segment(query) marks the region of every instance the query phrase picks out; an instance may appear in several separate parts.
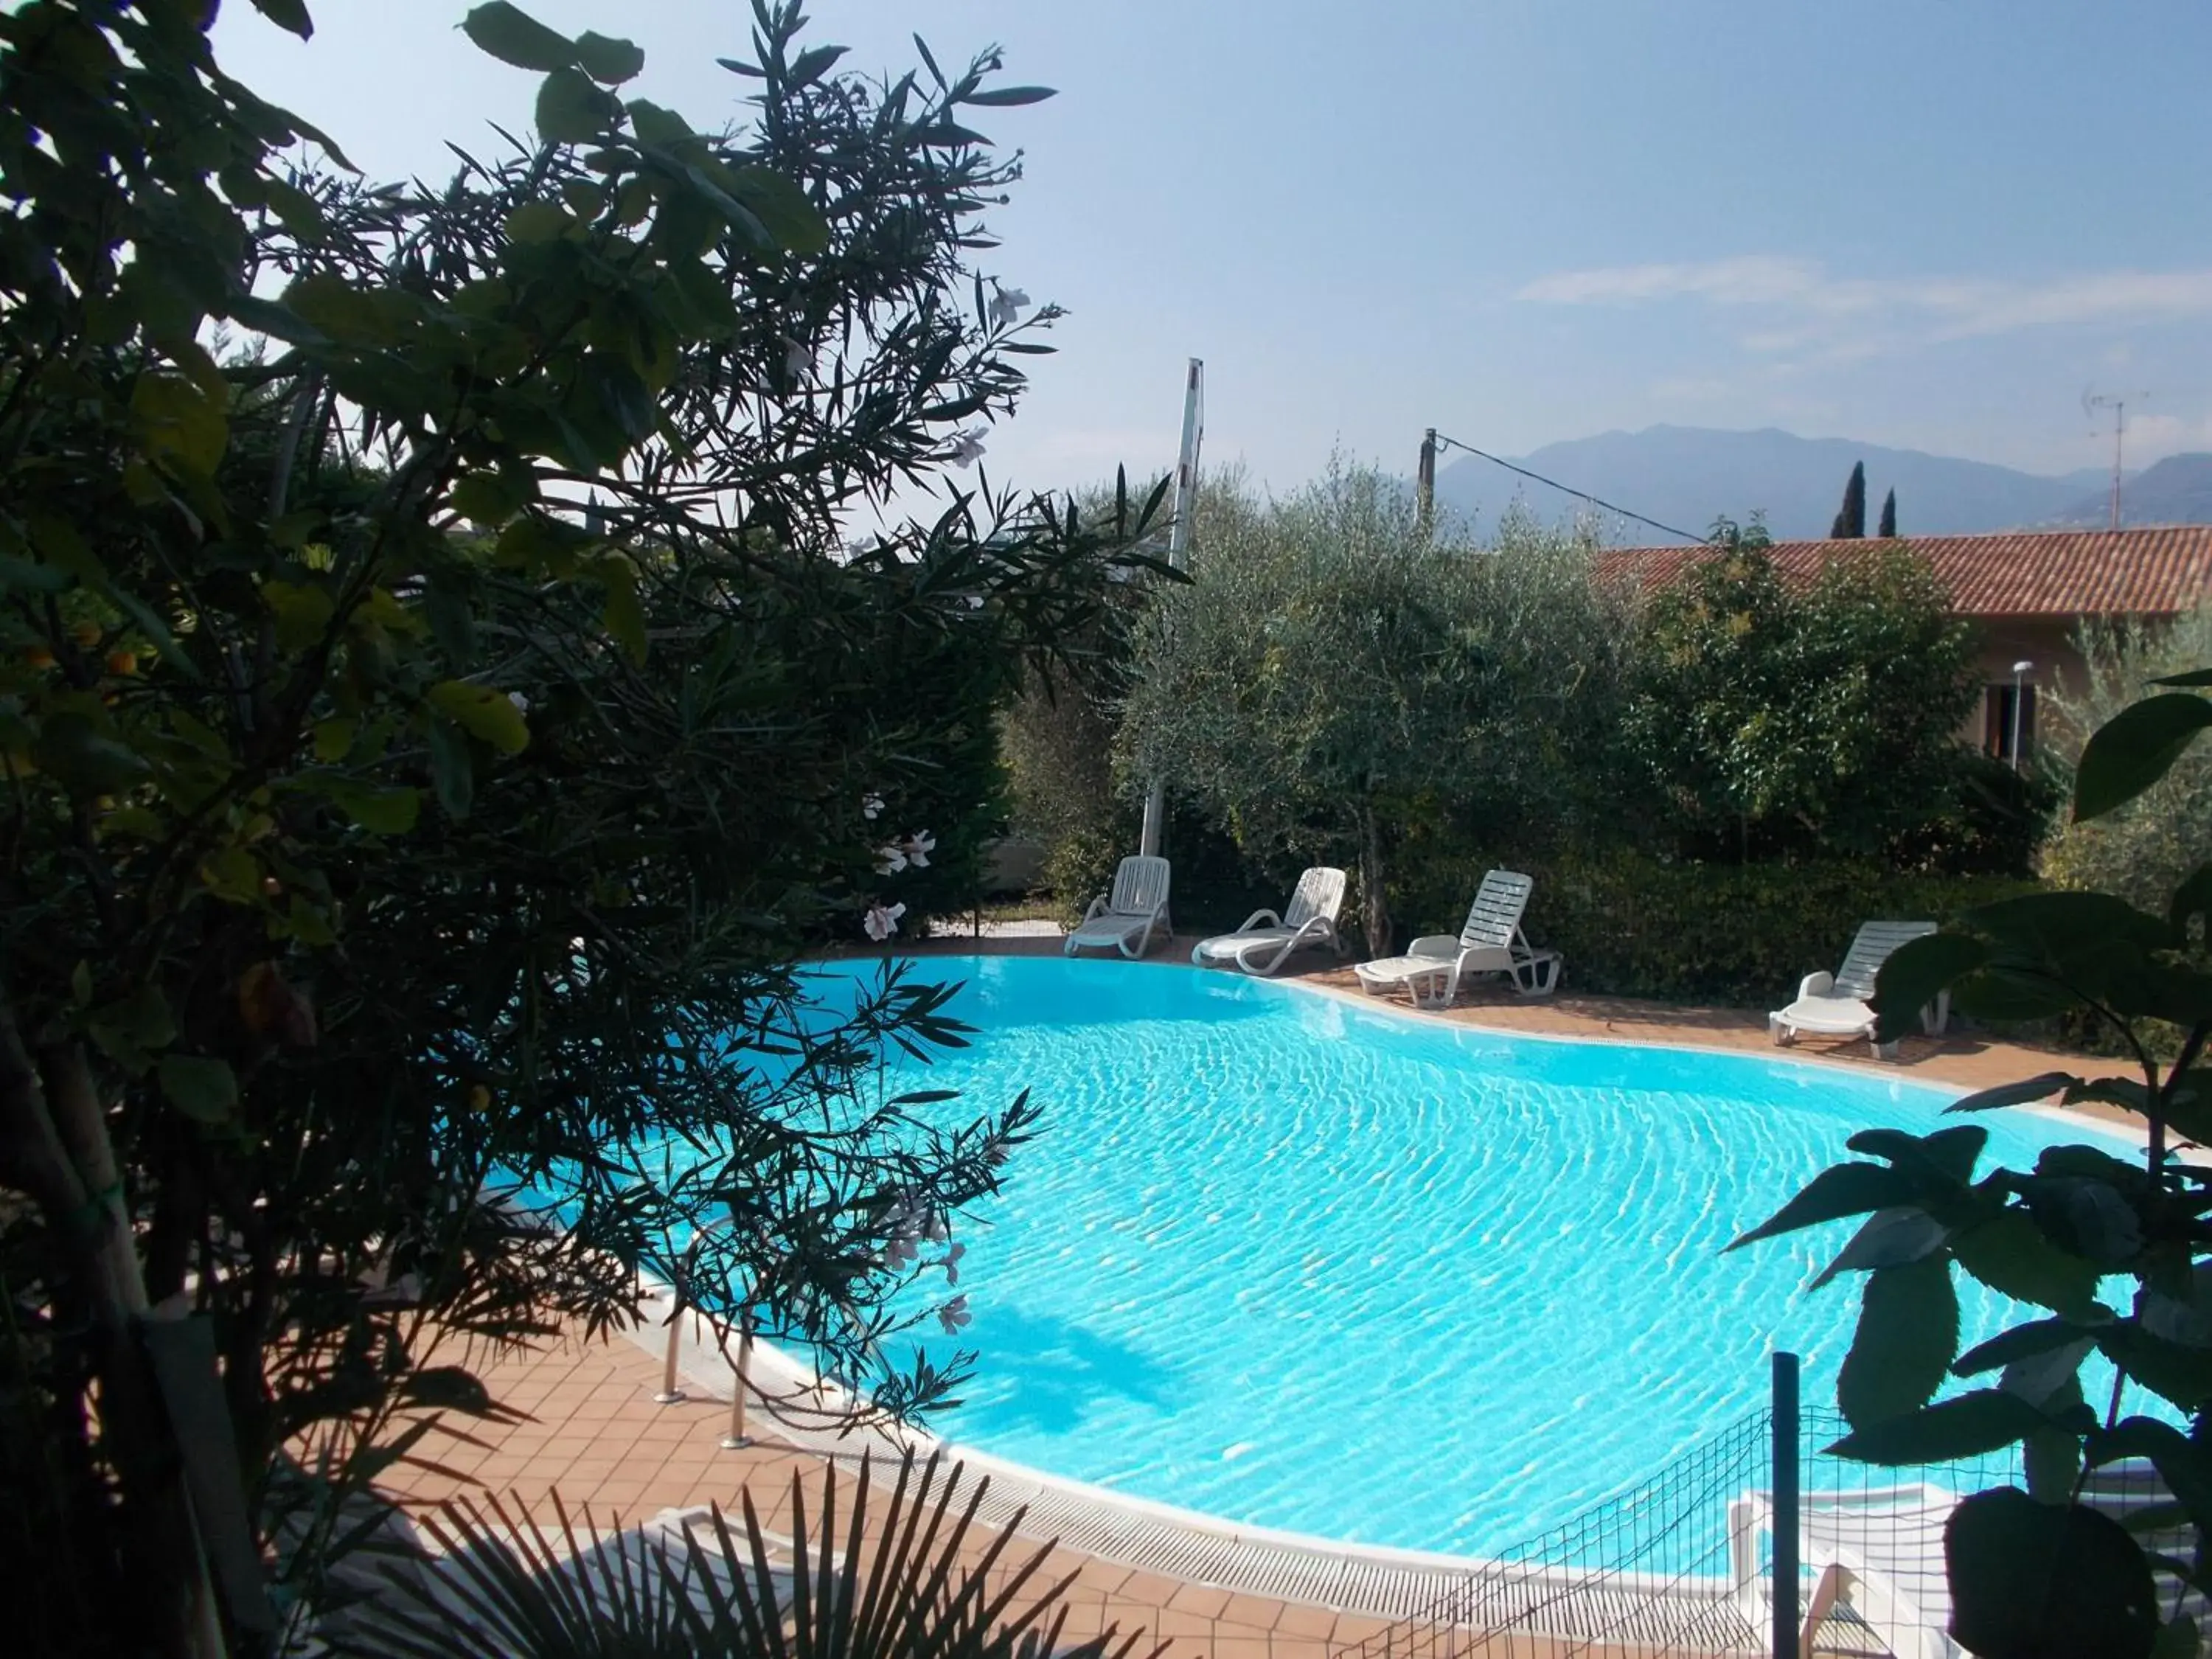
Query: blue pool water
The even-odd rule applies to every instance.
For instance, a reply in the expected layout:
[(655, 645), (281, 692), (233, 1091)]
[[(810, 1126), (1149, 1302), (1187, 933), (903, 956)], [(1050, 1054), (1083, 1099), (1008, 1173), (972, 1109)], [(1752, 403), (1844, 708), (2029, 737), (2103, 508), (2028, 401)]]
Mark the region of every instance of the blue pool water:
[[(1808, 1295), (1802, 1287), (1850, 1234), (1848, 1223), (1720, 1255), (1871, 1125), (1930, 1131), (1949, 1095), (1879, 1076), (1763, 1057), (1507, 1036), (1388, 1012), (1295, 986), (1099, 960), (961, 957), (921, 963), (925, 976), (967, 981), (951, 1012), (981, 1028), (974, 1047), (925, 1067), (902, 1060), (885, 1088), (957, 1087), (951, 1113), (998, 1108), (1024, 1087), (1046, 1110), (1042, 1135), (1009, 1160), (1006, 1188), (957, 1229), (974, 1324), (933, 1351), (972, 1346), (981, 1361), (963, 1407), (933, 1424), (946, 1437), (1042, 1470), (1256, 1525), (1412, 1548), (1486, 1554), (1563, 1521), (1763, 1404), (1772, 1348), (1804, 1356), (1806, 1401), (1826, 1405), (1856, 1316), (1856, 1276)], [(2017, 1112), (1989, 1115), (1989, 1159), (2030, 1163), (2041, 1146), (2094, 1135)], [(1969, 1340), (2018, 1316), (1964, 1285)]]

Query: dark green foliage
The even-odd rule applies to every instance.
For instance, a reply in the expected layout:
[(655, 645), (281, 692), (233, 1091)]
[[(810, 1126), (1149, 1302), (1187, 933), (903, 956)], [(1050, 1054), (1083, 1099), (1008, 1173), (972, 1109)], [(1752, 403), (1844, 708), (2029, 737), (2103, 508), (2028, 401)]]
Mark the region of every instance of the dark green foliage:
[(1902, 859), (1916, 848), (1926, 858), (1947, 839), (1942, 822), (1968, 809), (1968, 780), (1979, 775), (1959, 731), (1978, 691), (1969, 630), (1949, 617), (1947, 597), (1926, 563), (1903, 549), (1829, 565), (1802, 592), (1786, 584), (1759, 544), (1750, 541), (1704, 561), (1651, 600), (1641, 635), (1622, 733), (1626, 749), (1661, 799), (1662, 825), (1673, 830), (1671, 851), (1688, 857)]
[(1863, 539), (1866, 533), (1866, 483), (1863, 462), (1856, 463), (1848, 481), (1841, 505), (1831, 528), (1830, 539)]
[[(1039, 323), (993, 313), (968, 263), (1017, 164), (957, 120), (998, 64), (884, 84), (835, 74), (791, 5), (757, 4), (742, 120), (702, 122), (606, 92), (638, 67), (628, 42), (562, 36), (505, 3), (471, 11), (470, 33), (495, 55), (540, 73), (541, 146), (426, 185), (379, 187), (281, 159), (310, 129), (220, 75), (205, 36), (211, 5), (56, 0), (0, 14), (0, 1446), (6, 1553), (36, 1591), (13, 1609), (31, 1651), (210, 1653), (203, 1561), (274, 1560), (280, 1614), (321, 1593), (340, 1497), (390, 1464), (402, 1408), (497, 1409), (453, 1362), (462, 1347), (631, 1318), (639, 1283), (712, 1221), (696, 1273), (854, 1381), (875, 1411), (926, 1411), (958, 1375), (905, 1363), (885, 1302), (910, 1275), (890, 1249), (990, 1190), (1036, 1115), (1020, 1099), (942, 1132), (912, 1122), (870, 1088), (883, 1048), (959, 1042), (945, 988), (894, 975), (862, 983), (854, 1009), (819, 1007), (792, 964), (876, 904), (961, 904), (1000, 810), (992, 726), (1021, 672), (1088, 624), (1146, 530), (1143, 504), (1080, 523), (1060, 503), (953, 491), (942, 514), (857, 550), (849, 532), (892, 492), (942, 475), (961, 425), (1012, 410)], [(235, 1453), (222, 1502), (181, 1488), (182, 1401), (217, 1397)], [(139, 1328), (151, 1303), (206, 1342), (191, 1374), (155, 1376)], [(269, 1642), (252, 1565), (219, 1607), (238, 1651)], [(884, 873), (884, 846), (937, 836), (930, 866)], [(678, 1178), (652, 1152), (674, 1138), (716, 1152)], [(271, 17), (305, 33), (297, 0), (267, 0)], [(326, 1455), (309, 1470), (285, 1452), (306, 1436)]]
[[(1853, 1432), (1834, 1449), (1874, 1463), (1916, 1463), (2022, 1445), (2030, 1491), (1984, 1492), (1960, 1507), (1946, 1535), (1955, 1637), (1989, 1659), (2080, 1653), (2195, 1653), (2196, 1632), (2168, 1611), (2152, 1571), (2200, 1595), (2212, 1586), (2203, 1543), (2212, 1521), (2212, 1330), (2202, 1290), (2212, 1262), (2212, 1175), (2172, 1155), (2179, 1142), (2212, 1138), (2212, 1070), (2203, 1063), (2212, 1030), (2212, 983), (2198, 927), (2212, 892), (2212, 866), (2185, 878), (2162, 915), (2096, 891), (2037, 891), (1974, 907), (1888, 958), (1876, 984), (1877, 1037), (1900, 1036), (1939, 991), (1962, 1013), (1995, 1022), (2070, 1017), (2099, 1026), (2134, 1063), (2132, 1074), (2093, 1078), (2057, 1072), (1959, 1100), (1953, 1112), (1999, 1110), (2039, 1098), (2117, 1106), (2141, 1118), (2148, 1143), (2139, 1164), (2083, 1145), (2045, 1150), (2031, 1170), (1997, 1169), (1980, 1176), (1937, 1141), (1879, 1130), (1852, 1137), (1849, 1148), (1886, 1162), (1835, 1165), (1738, 1243), (1874, 1210), (1819, 1283), (1846, 1271), (1869, 1271), (1842, 1394)], [(2075, 819), (2090, 820), (2123, 807), (2158, 785), (2204, 728), (2212, 672), (2168, 676), (2169, 690), (2126, 708), (2091, 734), (2075, 782)], [(2126, 1458), (2148, 1459), (2199, 1541), (2188, 1552), (2149, 1559), (2132, 1533), (2080, 1504), (2085, 1474)], [(1960, 1355), (1955, 1302), (1936, 1288), (1954, 1267), (2033, 1315)], [(2146, 1417), (2121, 1418), (2118, 1389), (2095, 1405), (2085, 1398), (2078, 1368), (2094, 1349), (2129, 1382), (2187, 1416), (2188, 1433)], [(1938, 1352), (1954, 1376), (1997, 1381), (1929, 1404), (1929, 1381)], [(2133, 1284), (2118, 1295), (2103, 1291), (2113, 1277)]]
[(1887, 492), (1881, 512), (1877, 534), (1880, 538), (1894, 538), (1899, 535), (1896, 495), (1893, 489)]

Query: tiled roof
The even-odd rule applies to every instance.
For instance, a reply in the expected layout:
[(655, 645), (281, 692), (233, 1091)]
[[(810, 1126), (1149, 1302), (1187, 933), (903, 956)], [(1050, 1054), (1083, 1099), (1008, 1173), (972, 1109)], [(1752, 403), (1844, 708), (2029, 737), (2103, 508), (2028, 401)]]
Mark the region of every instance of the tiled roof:
[[(1980, 617), (2048, 616), (2167, 616), (2191, 609), (2212, 585), (2212, 526), (2089, 532), (2026, 532), (1953, 537), (1907, 537), (1899, 543), (1927, 559), (1952, 595), (1955, 614)], [(1600, 572), (1654, 588), (1671, 583), (1692, 562), (1711, 555), (1703, 545), (1607, 550), (1599, 556)], [(1887, 544), (1878, 539), (1777, 542), (1766, 550), (1785, 577), (1808, 581), (1828, 560), (1869, 556)]]

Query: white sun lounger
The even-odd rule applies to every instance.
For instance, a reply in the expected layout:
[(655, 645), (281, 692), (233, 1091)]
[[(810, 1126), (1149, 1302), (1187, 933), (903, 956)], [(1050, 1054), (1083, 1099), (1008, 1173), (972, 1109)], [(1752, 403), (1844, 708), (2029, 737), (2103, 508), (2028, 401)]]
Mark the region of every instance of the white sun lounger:
[[(1865, 1038), (1874, 1045), (1875, 1016), (1870, 1004), (1880, 969), (1887, 957), (1908, 940), (1936, 932), (1936, 922), (1870, 921), (1861, 927), (1838, 972), (1813, 974), (1802, 981), (1796, 999), (1788, 1007), (1769, 1013), (1770, 1033), (1777, 1045), (1789, 1046), (1802, 1033)], [(1923, 1029), (1931, 1036), (1941, 1034), (1948, 1022), (1948, 992), (1921, 1012)], [(1875, 1044), (1878, 1055), (1895, 1057), (1897, 1044)]]
[(1133, 854), (1121, 860), (1110, 893), (1094, 900), (1082, 923), (1066, 936), (1063, 954), (1072, 956), (1080, 949), (1116, 949), (1124, 957), (1139, 958), (1149, 949), (1155, 927), (1164, 934), (1171, 931), (1169, 907), (1170, 870), (1167, 859)]
[(1344, 896), (1346, 873), (1339, 867), (1315, 866), (1302, 873), (1286, 910), (1280, 913), (1267, 909), (1254, 912), (1235, 932), (1206, 939), (1193, 949), (1192, 963), (1198, 967), (1233, 966), (1248, 974), (1271, 975), (1293, 951), (1312, 944), (1339, 947), (1336, 923)]
[(1508, 975), (1522, 995), (1546, 994), (1555, 988), (1560, 963), (1558, 951), (1531, 950), (1522, 935), (1519, 923), (1533, 886), (1532, 877), (1495, 868), (1486, 874), (1460, 936), (1427, 935), (1412, 940), (1406, 954), (1358, 964), (1354, 971), (1369, 994), (1385, 995), (1401, 986), (1417, 1007), (1440, 1008), (1451, 1005), (1463, 977), (1470, 974), (1498, 973)]
[[(1801, 1559), (1815, 1580), (1805, 1611), (1803, 1653), (1812, 1651), (1811, 1638), (1841, 1604), (1897, 1659), (1952, 1659), (1962, 1651), (1946, 1632), (1951, 1610), (1943, 1546), (1945, 1526), (1958, 1498), (1937, 1485), (1915, 1484), (1885, 1488), (1805, 1493), (1802, 1506)], [(1772, 1529), (1771, 1494), (1753, 1491), (1732, 1501), (1728, 1510), (1731, 1577), (1740, 1610), (1755, 1629), (1764, 1629), (1770, 1616), (1771, 1586), (1759, 1559), (1758, 1539)]]

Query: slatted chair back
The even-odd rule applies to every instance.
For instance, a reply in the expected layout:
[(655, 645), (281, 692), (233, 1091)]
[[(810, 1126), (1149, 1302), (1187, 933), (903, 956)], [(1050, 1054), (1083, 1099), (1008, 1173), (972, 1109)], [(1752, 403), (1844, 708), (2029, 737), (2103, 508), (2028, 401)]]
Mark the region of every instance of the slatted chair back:
[(1303, 872), (1282, 921), (1285, 927), (1294, 931), (1318, 918), (1334, 925), (1339, 918), (1346, 887), (1346, 872), (1340, 868), (1316, 866)]
[(1462, 950), (1481, 948), (1510, 949), (1518, 933), (1521, 920), (1534, 885), (1533, 878), (1526, 874), (1494, 868), (1486, 873), (1459, 938)]
[(1157, 912), (1168, 900), (1170, 878), (1170, 862), (1158, 856), (1131, 855), (1120, 860), (1109, 902), (1109, 912), (1115, 915), (1149, 916)]
[(1937, 932), (1937, 924), (1931, 921), (1870, 921), (1861, 926), (1835, 978), (1833, 994), (1869, 1002), (1874, 996), (1878, 973), (1887, 957), (1908, 940)]

